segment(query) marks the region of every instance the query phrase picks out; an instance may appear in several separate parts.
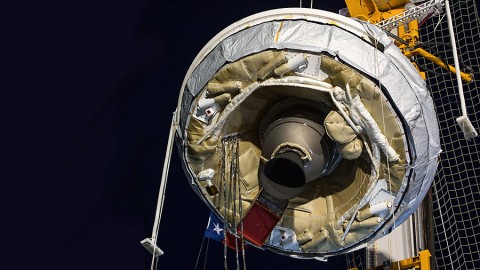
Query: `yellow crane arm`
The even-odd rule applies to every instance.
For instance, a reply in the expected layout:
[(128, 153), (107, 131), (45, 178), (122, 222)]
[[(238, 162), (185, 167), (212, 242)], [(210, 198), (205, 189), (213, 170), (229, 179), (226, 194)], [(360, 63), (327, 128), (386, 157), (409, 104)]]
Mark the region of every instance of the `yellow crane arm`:
[[(416, 55), (420, 55), (421, 56), (444, 69), (454, 74), (456, 73), (456, 69), (452, 65), (446, 64), (439, 58), (425, 50), (421, 48), (416, 48), (412, 50), (405, 50), (404, 54), (408, 57)], [(470, 74), (460, 71), (460, 73), (462, 81), (469, 83), (473, 80), (473, 78), (472, 74)]]
[[(367, 21), (373, 24), (376, 24), (391, 18), (401, 16), (406, 10), (404, 6), (411, 2), (408, 0), (389, 0), (385, 1), (371, 0), (345, 0), (350, 16), (362, 20)], [(389, 31), (389, 36), (392, 36), (396, 39), (395, 44), (400, 48), (404, 55), (411, 59), (418, 55), (421, 56), (444, 69), (455, 74), (456, 70), (452, 65), (447, 64), (438, 57), (421, 48), (417, 47), (419, 40), (418, 21), (414, 19), (410, 21), (401, 23), (395, 30), (395, 34)], [(461, 71), (460, 73), (462, 81), (469, 83), (473, 80), (473, 75)], [(416, 67), (421, 76), (425, 79), (425, 73), (421, 71), (416, 63), (412, 59), (412, 64)]]

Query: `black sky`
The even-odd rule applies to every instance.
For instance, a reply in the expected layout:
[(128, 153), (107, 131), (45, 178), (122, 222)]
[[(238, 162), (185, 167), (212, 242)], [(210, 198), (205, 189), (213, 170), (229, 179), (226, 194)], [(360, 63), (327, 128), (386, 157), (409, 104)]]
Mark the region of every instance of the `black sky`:
[[(174, 110), (183, 78), (191, 62), (202, 47), (217, 33), (235, 21), (258, 12), (276, 8), (300, 6), (298, 1), (180, 1), (152, 0), (100, 1), (85, 0), (81, 1), (13, 1), (0, 7), (1, 48), (0, 52), (2, 107), (2, 150), (5, 160), (2, 166), (6, 176), (1, 180), (7, 184), (3, 189), (3, 254), (0, 263), (0, 269), (149, 269), (150, 258), (138, 241), (150, 235), (171, 114)], [(173, 157), (158, 245), (166, 252), (159, 260), (159, 269), (194, 269), (209, 212), (189, 187), (175, 152)], [(327, 264), (315, 261), (297, 260), (249, 248), (246, 255), (248, 269), (343, 269), (345, 257), (334, 258)], [(222, 245), (211, 242), (206, 269), (223, 269)], [(314, 8), (335, 11), (344, 6), (343, 1), (315, 1)], [(234, 257), (229, 254), (230, 268), (234, 270)]]

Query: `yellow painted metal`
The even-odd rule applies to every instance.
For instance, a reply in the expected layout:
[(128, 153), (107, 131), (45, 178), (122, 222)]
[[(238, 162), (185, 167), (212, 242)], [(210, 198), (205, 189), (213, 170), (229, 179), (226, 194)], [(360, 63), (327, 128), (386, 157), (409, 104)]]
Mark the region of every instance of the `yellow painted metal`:
[(420, 269), (423, 270), (430, 270), (431, 266), (430, 265), (430, 257), (432, 256), (429, 250), (422, 250), (424, 251), (420, 251), (419, 253)]
[[(454, 74), (456, 73), (456, 68), (451, 65), (446, 64), (439, 58), (425, 50), (421, 48), (416, 48), (412, 50), (407, 50), (403, 53), (408, 57), (416, 55), (420, 55), (421, 56), (444, 69)], [(465, 73), (461, 71), (460, 74), (463, 81), (468, 83), (472, 81), (474, 77), (470, 74)]]
[(394, 270), (414, 269), (425, 270), (430, 270), (430, 259), (431, 255), (429, 251), (428, 250), (424, 250), (419, 252), (419, 256), (399, 261), (398, 263), (393, 263), (391, 269)]
[[(345, 0), (348, 9), (351, 17), (353, 17), (365, 21), (367, 21), (373, 24), (377, 23), (383, 20), (387, 19), (403, 12), (404, 10), (403, 8), (387, 9), (379, 10), (376, 3), (372, 0)], [(405, 1), (403, 0), (393, 0), (397, 2), (400, 1)]]
[[(406, 0), (345, 0), (351, 17), (370, 22), (370, 23), (374, 24), (401, 13), (405, 11), (404, 6), (410, 1)], [(426, 73), (420, 70), (418, 66), (414, 61), (415, 56), (421, 56), (444, 69), (455, 74), (456, 70), (455, 67), (444, 63), (441, 59), (421, 48), (418, 48), (419, 39), (418, 20), (413, 20), (406, 24), (399, 26), (396, 30), (396, 36), (399, 38), (395, 41), (395, 45), (400, 48), (404, 55), (411, 59), (413, 64), (423, 79), (426, 79)], [(472, 74), (460, 72), (462, 80), (468, 83), (473, 80)]]
[[(425, 270), (429, 270), (431, 269), (430, 260), (431, 254), (428, 250), (424, 250), (419, 252), (419, 255), (412, 258), (410, 258), (390, 263), (390, 268), (388, 269), (395, 270), (404, 270), (408, 269)], [(383, 270), (386, 268), (383, 266), (378, 266), (373, 268), (369, 268), (366, 270)], [(351, 268), (347, 270), (359, 270), (356, 268)]]
[(381, 0), (375, 0), (375, 4), (376, 4), (379, 11), (383, 12), (398, 8), (402, 8), (410, 1), (406, 0), (387, 0), (389, 1)]
[(361, 20), (367, 21), (373, 24), (380, 22), (382, 20), (381, 16), (381, 12), (377, 9), (376, 4), (371, 0), (361, 0), (363, 1), (355, 0), (345, 0), (348, 9), (351, 17), (357, 18)]

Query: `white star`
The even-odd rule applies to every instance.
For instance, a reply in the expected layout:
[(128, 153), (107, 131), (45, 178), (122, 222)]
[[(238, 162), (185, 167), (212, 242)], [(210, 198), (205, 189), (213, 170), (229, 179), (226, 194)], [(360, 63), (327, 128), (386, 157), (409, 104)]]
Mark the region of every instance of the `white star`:
[(224, 230), (220, 228), (219, 225), (220, 224), (215, 224), (214, 222), (214, 227), (216, 228), (212, 229), (219, 235), (220, 235), (220, 232)]

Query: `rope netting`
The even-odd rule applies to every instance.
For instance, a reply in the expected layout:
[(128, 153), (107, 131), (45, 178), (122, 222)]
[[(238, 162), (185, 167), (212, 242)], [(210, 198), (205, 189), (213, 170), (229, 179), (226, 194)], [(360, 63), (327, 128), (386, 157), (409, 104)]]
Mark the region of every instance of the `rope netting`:
[[(480, 269), (479, 245), (480, 241), (480, 182), (478, 178), (480, 174), (480, 136), (467, 141), (460, 127), (456, 122), (456, 118), (462, 115), (455, 74), (450, 73), (431, 63), (419, 57), (418, 61), (427, 71), (427, 82), (430, 88), (436, 107), (440, 129), (441, 142), (443, 151), (440, 158), (439, 170), (432, 186), (435, 230), (435, 258), (438, 269)], [(476, 2), (471, 0), (451, 1), (452, 16), (462, 71), (467, 72), (474, 72), (474, 80), (470, 83), (464, 83), (464, 91), (467, 109), (470, 120), (478, 133), (480, 125), (480, 99), (479, 76), (480, 22)], [(433, 54), (442, 58), (449, 64), (453, 65), (452, 49), (447, 45), (450, 41), (446, 16), (431, 17), (427, 24), (421, 28), (421, 41), (429, 44), (426, 50)]]

